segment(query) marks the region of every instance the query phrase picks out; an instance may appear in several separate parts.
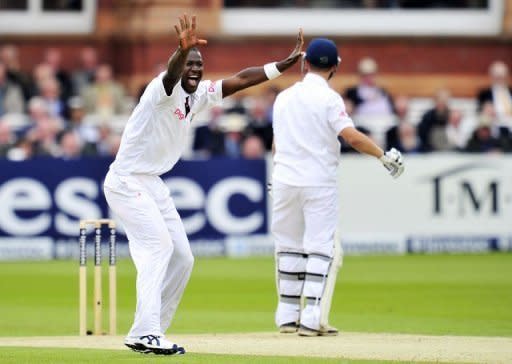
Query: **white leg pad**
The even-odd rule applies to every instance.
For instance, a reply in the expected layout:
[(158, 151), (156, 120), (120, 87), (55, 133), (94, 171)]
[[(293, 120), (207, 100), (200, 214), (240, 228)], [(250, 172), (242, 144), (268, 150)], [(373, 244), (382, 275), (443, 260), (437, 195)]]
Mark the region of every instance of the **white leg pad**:
[(277, 326), (292, 322), (298, 322), (300, 315), (300, 299), (303, 290), (305, 273), (306, 269), (307, 255), (301, 253), (289, 252), (278, 252), (276, 259), (276, 264), (277, 270), (276, 274), (279, 299), (278, 307), (276, 312), (275, 321)]
[(329, 273), (332, 261), (331, 257), (325, 255), (315, 254), (309, 254), (306, 266), (306, 274), (303, 293), (305, 300), (305, 306), (301, 315), (301, 324), (312, 329), (319, 330), (320, 326), (321, 310), (321, 301), (322, 301), (326, 285), (327, 278)]

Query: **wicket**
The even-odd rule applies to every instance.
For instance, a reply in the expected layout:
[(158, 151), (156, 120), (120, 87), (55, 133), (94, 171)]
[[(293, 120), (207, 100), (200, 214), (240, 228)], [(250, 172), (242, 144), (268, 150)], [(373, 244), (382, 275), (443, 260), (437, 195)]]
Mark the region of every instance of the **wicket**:
[(109, 335), (115, 335), (116, 333), (116, 266), (116, 229), (115, 222), (110, 219), (90, 219), (80, 221), (79, 246), (80, 253), (79, 262), (79, 335), (87, 335), (87, 272), (86, 227), (92, 225), (95, 229), (94, 262), (94, 328), (93, 335), (102, 335), (102, 318), (103, 308), (102, 285), (101, 250), (101, 242), (102, 240), (101, 227), (107, 224), (110, 231), (109, 250)]

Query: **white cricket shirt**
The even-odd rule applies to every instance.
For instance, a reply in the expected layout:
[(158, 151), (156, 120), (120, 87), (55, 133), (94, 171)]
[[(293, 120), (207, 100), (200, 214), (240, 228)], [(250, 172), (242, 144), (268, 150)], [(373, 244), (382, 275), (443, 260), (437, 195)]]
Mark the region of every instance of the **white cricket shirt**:
[[(182, 88), (180, 80), (174, 87), (171, 95), (167, 97), (162, 80), (165, 73), (164, 71), (150, 82), (129, 119), (123, 133), (120, 148), (111, 167), (118, 175), (138, 174), (157, 175), (163, 174), (171, 169), (179, 159), (185, 146), (186, 135), (189, 131), (194, 116), (205, 108), (220, 103), (222, 99), (222, 80), (214, 82), (207, 80), (200, 82), (195, 93), (189, 94)], [(190, 112), (186, 114), (185, 107), (186, 97), (189, 97)]]
[(273, 111), (273, 123), (275, 150), (274, 160), (273, 177), (276, 181), (293, 186), (335, 186), (340, 153), (340, 144), (336, 137), (345, 128), (354, 126), (353, 122), (346, 112), (344, 103), (340, 95), (330, 88), (326, 80), (317, 74), (307, 73), (303, 80), (280, 93), (276, 99)]

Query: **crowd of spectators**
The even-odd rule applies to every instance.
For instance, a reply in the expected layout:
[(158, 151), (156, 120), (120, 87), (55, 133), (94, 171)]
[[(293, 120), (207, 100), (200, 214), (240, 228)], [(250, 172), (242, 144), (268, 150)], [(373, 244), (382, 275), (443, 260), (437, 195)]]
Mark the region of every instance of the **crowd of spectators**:
[[(116, 81), (111, 65), (100, 62), (95, 48), (85, 47), (78, 55), (77, 68), (69, 72), (63, 69), (61, 52), (55, 48), (48, 48), (29, 75), (21, 70), (17, 48), (12, 45), (5, 45), (0, 48), (0, 159), (21, 160), (42, 156), (69, 159), (100, 156), (114, 157), (118, 149), (124, 124), (140, 95), (129, 96), (121, 83)], [(512, 152), (512, 91), (508, 83), (508, 68), (504, 62), (496, 61), (489, 67), (490, 87), (477, 93), (474, 100), (475, 110), (470, 111), (453, 106), (450, 90), (441, 89), (432, 97), (432, 107), (414, 118), (410, 111), (411, 99), (405, 95), (393, 95), (378, 84), (378, 64), (374, 59), (364, 58), (359, 61), (359, 83), (340, 91), (349, 113), (360, 130), (366, 133), (385, 149), (395, 147), (406, 153), (424, 153), (437, 151), (492, 152)], [(274, 101), (280, 90), (272, 85), (258, 95), (249, 97), (236, 96), (227, 99), (222, 106), (214, 108), (195, 120), (185, 157), (204, 158), (225, 156), (235, 158), (261, 158), (272, 149), (272, 109)], [(350, 148), (341, 142), (341, 152), (352, 152)]]

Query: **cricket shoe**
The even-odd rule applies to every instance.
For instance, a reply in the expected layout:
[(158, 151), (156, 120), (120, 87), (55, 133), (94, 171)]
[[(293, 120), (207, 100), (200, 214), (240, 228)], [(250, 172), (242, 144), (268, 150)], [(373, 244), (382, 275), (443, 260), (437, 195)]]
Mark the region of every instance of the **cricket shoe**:
[(307, 327), (301, 324), (298, 330), (298, 335), (301, 336), (311, 337), (320, 336), (337, 336), (339, 332), (338, 329), (329, 325), (325, 326), (321, 326), (319, 330), (317, 330)]
[(282, 333), (286, 334), (289, 333), (296, 333), (299, 327), (298, 323), (296, 322), (288, 322), (290, 323), (286, 323), (279, 326), (279, 332)]
[(321, 326), (319, 332), (319, 336), (337, 336), (339, 333), (338, 329), (330, 325), (325, 325), (327, 326)]
[(308, 327), (301, 324), (297, 331), (299, 336), (312, 337), (318, 336), (320, 335), (320, 331)]
[(180, 355), (185, 354), (185, 350), (183, 347), (179, 347), (177, 344), (173, 343), (168, 340), (163, 336), (149, 335), (144, 336), (136, 337), (126, 337), (124, 343), (128, 347), (134, 351), (137, 352), (146, 354), (153, 353), (157, 355), (173, 355), (175, 354)]

